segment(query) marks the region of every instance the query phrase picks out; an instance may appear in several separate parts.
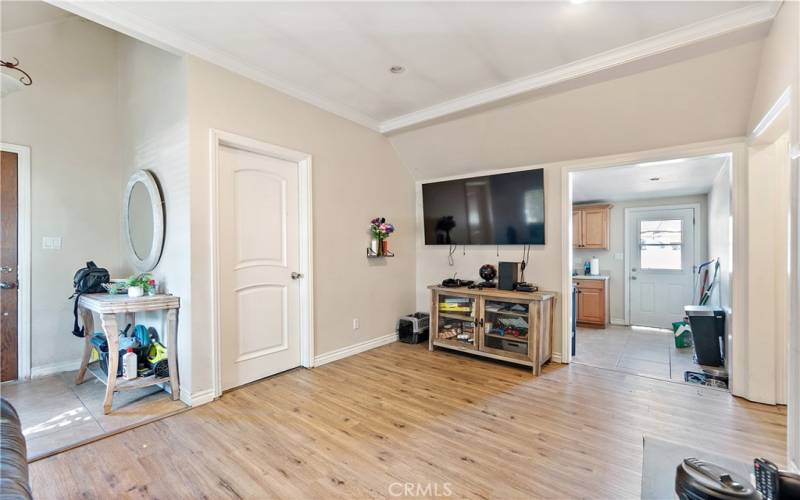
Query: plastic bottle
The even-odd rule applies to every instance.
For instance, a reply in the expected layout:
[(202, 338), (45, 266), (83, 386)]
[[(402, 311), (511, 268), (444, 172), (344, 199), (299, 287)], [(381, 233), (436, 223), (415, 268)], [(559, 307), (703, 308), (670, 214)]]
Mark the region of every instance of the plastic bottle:
[(137, 364), (137, 355), (130, 346), (125, 353), (122, 358), (123, 366), (123, 378), (127, 380), (131, 380), (138, 377)]

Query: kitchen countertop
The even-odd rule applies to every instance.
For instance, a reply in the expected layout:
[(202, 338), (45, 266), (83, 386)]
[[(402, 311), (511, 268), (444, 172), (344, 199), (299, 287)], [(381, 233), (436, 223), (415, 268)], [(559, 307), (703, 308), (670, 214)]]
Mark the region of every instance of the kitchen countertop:
[(610, 276), (604, 275), (599, 275), (595, 276), (591, 275), (584, 275), (578, 274), (580, 275), (575, 275), (574, 274), (573, 279), (577, 279), (598, 280), (608, 280)]

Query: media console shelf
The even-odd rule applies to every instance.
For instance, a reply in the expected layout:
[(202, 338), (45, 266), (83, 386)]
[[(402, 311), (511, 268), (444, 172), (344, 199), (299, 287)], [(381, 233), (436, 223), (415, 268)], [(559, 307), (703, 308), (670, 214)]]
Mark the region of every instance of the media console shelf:
[(429, 345), (431, 351), (436, 347), (451, 349), (531, 367), (534, 375), (539, 375), (542, 365), (551, 359), (556, 299), (556, 292), (518, 292), (490, 289), (448, 288), (435, 285), (430, 287), (432, 300)]

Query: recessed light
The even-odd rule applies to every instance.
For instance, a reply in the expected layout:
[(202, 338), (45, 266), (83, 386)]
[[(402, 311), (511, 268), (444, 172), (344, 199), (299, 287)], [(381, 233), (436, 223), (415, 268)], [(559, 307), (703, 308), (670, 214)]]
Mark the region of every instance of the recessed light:
[(662, 179), (659, 177), (652, 177), (648, 180), (653, 181), (658, 181)]
[(405, 67), (398, 65), (394, 65), (396, 66), (391, 66), (389, 69), (390, 72), (394, 74), (400, 74), (404, 72), (405, 71)]

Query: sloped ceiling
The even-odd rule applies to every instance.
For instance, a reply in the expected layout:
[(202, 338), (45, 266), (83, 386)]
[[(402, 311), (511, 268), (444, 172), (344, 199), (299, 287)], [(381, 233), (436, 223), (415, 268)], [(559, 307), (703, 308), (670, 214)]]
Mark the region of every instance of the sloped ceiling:
[(762, 42), (766, 29), (760, 28), (737, 34), (737, 39), (716, 40), (693, 48), (688, 60), (686, 50), (668, 54), (586, 79), (551, 88), (544, 92), (498, 106), (391, 135), (390, 139), (402, 160), (419, 181), (482, 171), (623, 153), (725, 138), (744, 136), (756, 82)]

